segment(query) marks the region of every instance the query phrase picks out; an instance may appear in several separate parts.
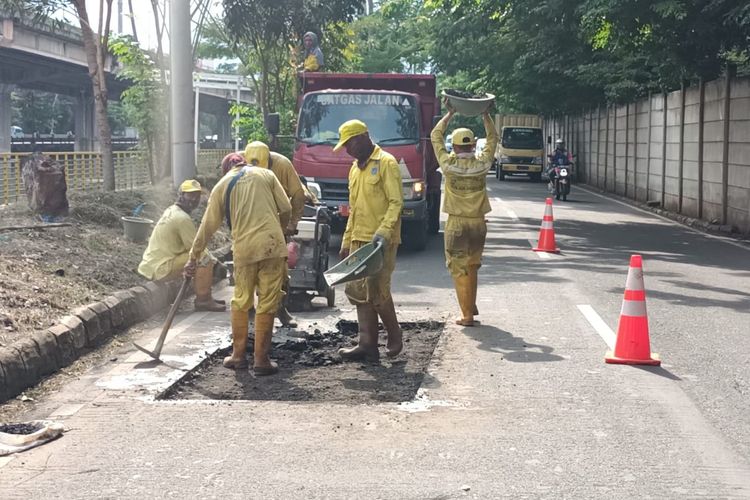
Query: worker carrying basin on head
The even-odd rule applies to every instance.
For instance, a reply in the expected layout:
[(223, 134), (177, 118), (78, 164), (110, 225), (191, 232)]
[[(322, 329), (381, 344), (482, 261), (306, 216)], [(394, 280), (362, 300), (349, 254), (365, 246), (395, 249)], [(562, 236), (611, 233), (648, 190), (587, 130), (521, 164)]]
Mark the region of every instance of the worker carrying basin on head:
[(445, 189), (443, 209), (448, 215), (444, 233), (446, 264), (453, 279), (462, 316), (456, 323), (465, 326), (474, 326), (474, 316), (478, 314), (476, 303), (479, 270), (487, 232), (485, 214), (491, 211), (486, 189), (486, 176), (490, 169), (498, 140), (494, 124), (487, 110), (482, 115), (486, 133), (486, 146), (478, 155), (475, 151), (476, 140), (472, 131), (466, 128), (457, 128), (452, 135), (453, 152), (447, 153), (444, 137), (447, 127), (455, 112), (447, 99), (448, 112), (436, 125), (431, 134), (431, 141), (445, 179)]
[[(186, 180), (180, 185), (178, 198), (176, 203), (167, 208), (157, 223), (152, 233), (138, 269), (138, 273), (150, 280), (159, 281), (177, 278), (182, 275), (183, 268), (189, 257), (189, 252), (196, 234), (196, 228), (189, 214), (200, 204), (202, 189), (197, 180)], [(194, 308), (200, 311), (224, 311), (226, 307), (223, 301), (213, 300), (212, 292), (214, 259), (205, 249), (200, 255), (196, 256), (197, 266), (193, 283), (195, 293)]]
[(257, 159), (221, 178), (211, 193), (206, 211), (190, 251), (190, 258), (184, 269), (186, 277), (195, 273), (196, 263), (212, 236), (226, 218), (231, 230), (235, 283), (234, 293), (231, 303), (231, 321), (233, 344), (232, 354), (224, 359), (223, 363), (226, 368), (238, 369), (247, 368), (246, 354), (248, 335), (248, 310), (253, 307), (256, 290), (258, 297), (255, 319), (254, 371), (256, 375), (268, 375), (278, 372), (278, 366), (269, 358), (274, 317), (282, 298), (282, 286), (285, 278), (287, 253), (283, 227), (287, 229), (292, 206), (279, 181), (270, 170), (257, 165)]
[[(283, 228), (285, 237), (288, 243), (289, 238), (297, 232), (297, 226), (304, 212), (305, 198), (305, 190), (299, 177), (290, 160), (280, 153), (272, 152), (264, 142), (254, 141), (247, 146), (244, 152), (244, 158), (246, 163), (269, 169), (279, 181), (291, 204), (291, 212), (288, 223)], [(284, 295), (277, 311), (277, 315), (283, 326), (295, 328), (297, 324), (287, 310), (286, 301), (289, 280), (287, 268), (285, 272)]]
[(383, 246), (383, 268), (374, 275), (347, 283), (345, 291), (350, 302), (356, 306), (359, 328), (359, 344), (353, 348), (338, 350), (344, 360), (363, 360), (374, 361), (379, 359), (378, 340), (378, 315), (382, 321), (387, 333), (387, 355), (394, 358), (403, 348), (402, 333), (396, 315), (390, 287), (392, 274), (395, 268), (396, 256), (401, 234), (401, 213), (403, 205), (402, 179), (398, 163), (392, 155), (384, 151), (371, 141), (366, 124), (358, 120), (349, 120), (339, 127), (339, 141), (332, 150), (337, 151), (344, 147), (349, 156), (355, 159), (349, 173), (349, 197), (350, 213), (342, 240), (340, 255), (342, 259), (371, 241)]

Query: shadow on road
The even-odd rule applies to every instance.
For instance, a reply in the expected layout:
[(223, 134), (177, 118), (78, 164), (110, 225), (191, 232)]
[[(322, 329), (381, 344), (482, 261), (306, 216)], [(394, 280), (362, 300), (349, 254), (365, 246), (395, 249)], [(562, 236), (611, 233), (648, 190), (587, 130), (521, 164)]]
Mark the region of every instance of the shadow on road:
[(480, 326), (471, 328), (463, 328), (464, 333), (470, 338), (480, 343), (477, 348), (499, 354), (507, 361), (523, 363), (534, 362), (547, 362), (560, 361), (565, 358), (552, 353), (554, 349), (545, 345), (526, 342), (523, 338), (514, 336), (509, 332), (490, 326)]

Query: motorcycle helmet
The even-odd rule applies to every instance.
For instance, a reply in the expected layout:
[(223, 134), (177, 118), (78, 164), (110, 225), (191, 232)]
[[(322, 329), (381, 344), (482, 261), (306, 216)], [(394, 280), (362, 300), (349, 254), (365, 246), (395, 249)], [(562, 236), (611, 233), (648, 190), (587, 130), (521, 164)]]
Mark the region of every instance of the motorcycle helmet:
[(563, 139), (559, 138), (555, 141), (555, 149), (564, 149), (564, 143)]

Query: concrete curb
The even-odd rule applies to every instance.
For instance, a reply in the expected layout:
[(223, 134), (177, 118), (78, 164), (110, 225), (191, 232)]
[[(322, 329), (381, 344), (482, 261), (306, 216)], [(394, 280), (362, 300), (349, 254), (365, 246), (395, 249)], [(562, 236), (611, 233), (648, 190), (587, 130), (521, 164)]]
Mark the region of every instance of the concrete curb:
[[(100, 301), (76, 308), (71, 314), (60, 319), (57, 324), (44, 331), (37, 331), (28, 337), (6, 347), (0, 347), (0, 404), (20, 394), (23, 390), (36, 384), (46, 377), (71, 364), (84, 354), (89, 352), (108, 339), (171, 305), (176, 297), (180, 283), (174, 281), (162, 283), (149, 282), (126, 290), (116, 292)], [(222, 262), (230, 255), (230, 249), (226, 248), (214, 253)], [(217, 266), (221, 273), (223, 268)]]

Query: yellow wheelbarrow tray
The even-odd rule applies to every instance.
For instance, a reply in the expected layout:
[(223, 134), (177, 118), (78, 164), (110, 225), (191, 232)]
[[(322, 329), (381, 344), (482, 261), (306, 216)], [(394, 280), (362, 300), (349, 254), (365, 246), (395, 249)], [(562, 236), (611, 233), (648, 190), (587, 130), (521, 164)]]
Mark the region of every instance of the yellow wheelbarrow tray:
[(368, 243), (331, 268), (324, 272), (325, 279), (329, 286), (334, 286), (340, 284), (374, 275), (382, 269), (384, 260), (382, 244)]

